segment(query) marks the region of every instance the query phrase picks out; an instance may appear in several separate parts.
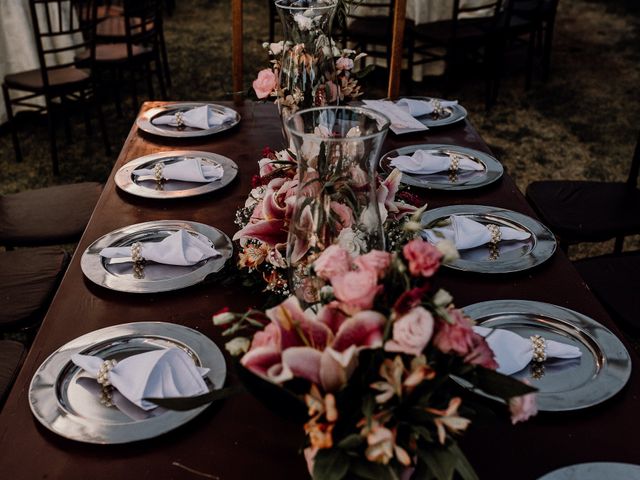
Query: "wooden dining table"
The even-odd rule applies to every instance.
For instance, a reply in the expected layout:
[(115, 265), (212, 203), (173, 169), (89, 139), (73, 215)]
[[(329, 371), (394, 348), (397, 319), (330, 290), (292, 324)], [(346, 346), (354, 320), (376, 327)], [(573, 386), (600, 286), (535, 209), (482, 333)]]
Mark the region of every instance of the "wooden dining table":
[[(215, 404), (189, 423), (157, 438), (122, 445), (94, 445), (68, 440), (46, 429), (30, 414), (29, 383), (40, 364), (56, 349), (78, 336), (108, 326), (130, 322), (156, 321), (177, 323), (201, 331), (222, 347), (225, 340), (212, 324), (211, 315), (225, 306), (239, 310), (251, 306), (260, 307), (260, 292), (218, 278), (175, 292), (152, 294), (129, 294), (107, 290), (88, 281), (80, 269), (80, 258), (84, 250), (99, 237), (124, 226), (154, 220), (188, 220), (212, 225), (232, 236), (237, 229), (234, 220), (236, 207), (244, 204), (263, 147), (282, 148), (281, 124), (274, 104), (246, 103), (236, 107), (243, 119), (233, 130), (209, 137), (182, 141), (146, 136), (133, 125), (89, 223), (0, 416), (0, 479), (200, 479), (289, 479), (308, 478), (301, 450), (303, 435), (301, 425), (274, 413), (248, 393), (242, 393)], [(458, 307), (485, 300), (524, 299), (552, 303), (578, 311), (598, 321), (619, 336), (630, 351), (633, 368), (628, 384), (612, 398), (594, 407), (571, 412), (540, 414), (526, 423), (511, 425), (506, 412), (485, 423), (473, 424), (459, 442), (481, 479), (534, 479), (557, 468), (577, 463), (599, 461), (638, 463), (640, 457), (634, 437), (640, 422), (640, 375), (637, 356), (562, 252), (558, 250), (551, 259), (534, 269), (506, 275), (481, 275), (443, 270), (439, 282), (451, 292)], [(191, 149), (218, 153), (234, 160), (239, 166), (238, 178), (226, 188), (204, 196), (164, 201), (134, 197), (116, 188), (113, 175), (123, 164), (143, 155), (176, 149)], [(508, 174), (499, 181), (483, 189), (459, 192), (416, 191), (432, 208), (455, 204), (477, 204), (501, 207), (536, 216)], [(418, 143), (454, 144), (489, 152), (488, 147), (467, 119), (454, 125), (399, 137), (389, 134), (382, 150)], [(162, 104), (150, 102), (143, 105), (142, 111)], [(232, 372), (228, 384), (239, 382)]]

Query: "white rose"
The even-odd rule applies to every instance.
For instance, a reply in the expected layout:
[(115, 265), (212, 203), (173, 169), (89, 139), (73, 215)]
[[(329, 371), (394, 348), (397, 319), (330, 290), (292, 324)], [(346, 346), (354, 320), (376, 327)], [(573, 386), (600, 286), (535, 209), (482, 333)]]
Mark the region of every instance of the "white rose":
[(233, 356), (237, 356), (243, 353), (247, 352), (250, 346), (250, 339), (243, 337), (236, 337), (230, 341), (225, 344), (226, 350)]
[(282, 52), (284, 44), (284, 40), (279, 42), (271, 43), (268, 45), (270, 52), (274, 55), (278, 55)]
[(460, 258), (458, 251), (455, 246), (451, 241), (447, 240), (442, 241), (437, 243), (436, 246), (439, 251), (443, 254), (443, 258), (442, 262), (447, 263), (456, 260)]

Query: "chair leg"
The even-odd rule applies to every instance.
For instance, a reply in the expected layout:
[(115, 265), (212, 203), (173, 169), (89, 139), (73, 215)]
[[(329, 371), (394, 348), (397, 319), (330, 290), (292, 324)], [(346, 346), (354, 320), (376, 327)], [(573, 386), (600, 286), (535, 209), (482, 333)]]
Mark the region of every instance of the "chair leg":
[(622, 252), (623, 247), (624, 243), (624, 236), (618, 236), (620, 237), (616, 237), (614, 247), (614, 253), (618, 254)]
[(533, 75), (533, 67), (535, 44), (536, 38), (536, 34), (535, 30), (530, 32), (528, 45), (527, 50), (526, 78), (525, 83), (525, 90), (529, 90), (531, 88)]
[(2, 87), (4, 99), (8, 120), (8, 126), (11, 132), (15, 155), (16, 161), (18, 163), (22, 161), (22, 155), (19, 143), (15, 121), (13, 114), (12, 106), (8, 88), (7, 85), (3, 84)]
[(163, 73), (161, 67), (160, 58), (156, 57), (155, 65), (155, 69), (158, 79), (160, 89), (161, 97), (162, 101), (167, 99), (167, 94), (165, 86), (164, 78)]
[(543, 46), (543, 78), (546, 82), (549, 78), (550, 72), (550, 68), (552, 45), (553, 39), (555, 18), (550, 18), (547, 22)]
[(59, 173), (58, 157), (56, 139), (55, 123), (53, 106), (50, 98), (46, 96), (46, 102), (48, 122), (48, 126), (50, 145), (50, 151), (52, 162), (53, 175), (58, 175)]
[(155, 97), (154, 86), (153, 88), (152, 73), (149, 63), (146, 63), (143, 68), (144, 68), (144, 74), (146, 78), (149, 98), (153, 100)]
[(170, 68), (168, 60), (168, 56), (167, 52), (165, 39), (163, 30), (160, 34), (160, 49), (162, 60), (162, 65), (164, 77), (166, 80), (166, 84), (170, 89), (172, 85), (171, 79)]
[(132, 100), (134, 115), (138, 115), (137, 114), (139, 107), (137, 92), (136, 75), (136, 69), (131, 69), (130, 72), (131, 78), (130, 82), (132, 91)]
[(89, 113), (86, 95), (86, 91), (83, 89), (80, 93), (80, 98), (81, 100), (84, 119), (86, 133), (89, 138), (92, 134), (92, 128), (91, 121)]
[(63, 112), (63, 120), (64, 126), (65, 138), (67, 145), (71, 144), (72, 140), (70, 120), (70, 116), (69, 111), (70, 113), (69, 100), (63, 95), (60, 96), (61, 101), (61, 105)]

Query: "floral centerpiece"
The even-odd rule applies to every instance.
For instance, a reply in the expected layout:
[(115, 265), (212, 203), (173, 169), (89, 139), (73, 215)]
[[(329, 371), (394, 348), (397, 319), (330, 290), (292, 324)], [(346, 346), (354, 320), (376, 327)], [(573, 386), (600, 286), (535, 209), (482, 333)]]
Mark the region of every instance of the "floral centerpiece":
[(489, 394), (502, 398), (510, 406), (513, 423), (526, 419), (536, 411), (532, 387), (493, 371), (497, 367), (493, 353), (483, 338), (472, 330), (473, 322), (454, 306), (448, 292), (434, 289), (435, 275), (442, 263), (458, 254), (450, 243), (443, 243), (435, 247), (420, 239), (413, 239), (396, 253), (375, 250), (356, 257), (338, 245), (329, 246), (312, 265), (317, 275), (326, 281), (321, 302), (315, 309), (303, 310), (295, 296), (264, 312), (252, 311), (238, 316), (227, 311), (214, 315), (214, 324), (227, 326), (226, 335), (239, 335), (227, 344), (227, 349), (241, 356), (240, 363), (253, 374), (298, 395), (305, 403), (308, 415), (304, 427), (307, 443), (304, 453), (313, 479), (399, 479), (414, 473), (414, 478), (451, 479), (457, 473), (464, 479), (478, 478), (454, 439), (471, 423), (472, 395), (451, 381), (452, 376), (466, 380)]
[[(287, 271), (286, 250), (288, 233), (298, 186), (298, 165), (296, 154), (290, 149), (274, 151), (267, 147), (263, 152), (263, 158), (258, 161), (259, 173), (252, 178), (252, 189), (242, 207), (237, 210), (235, 223), (241, 228), (232, 238), (239, 242), (238, 267), (245, 275), (246, 283), (264, 285), (264, 289), (282, 299), (290, 294), (287, 279)], [(386, 237), (386, 247), (390, 250), (397, 248), (405, 237), (405, 232), (402, 227), (408, 216), (416, 211), (419, 199), (400, 187), (401, 171), (395, 170), (384, 180), (380, 177), (376, 177), (376, 188), (380, 202), (381, 215), (384, 219), (384, 230)], [(342, 245), (348, 248), (352, 241), (345, 232), (342, 237)]]

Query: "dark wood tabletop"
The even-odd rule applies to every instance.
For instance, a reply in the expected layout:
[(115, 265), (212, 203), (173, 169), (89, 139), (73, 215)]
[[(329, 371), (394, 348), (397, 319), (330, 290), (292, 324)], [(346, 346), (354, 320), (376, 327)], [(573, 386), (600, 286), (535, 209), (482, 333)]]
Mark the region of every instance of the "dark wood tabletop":
[[(0, 416), (0, 479), (122, 479), (215, 478), (224, 479), (280, 479), (307, 478), (304, 460), (300, 453), (303, 437), (300, 426), (274, 414), (246, 392), (213, 406), (187, 425), (155, 439), (124, 445), (90, 445), (64, 439), (45, 429), (32, 415), (28, 404), (28, 386), (35, 371), (50, 354), (70, 340), (91, 331), (115, 324), (143, 321), (172, 322), (192, 327), (223, 345), (220, 333), (211, 323), (211, 314), (224, 306), (244, 309), (260, 296), (239, 286), (223, 287), (213, 281), (172, 293), (141, 295), (118, 293), (94, 285), (84, 278), (80, 268), (80, 255), (95, 239), (120, 227), (152, 220), (188, 220), (212, 225), (232, 236), (237, 229), (233, 222), (236, 208), (244, 203), (263, 147), (282, 148), (281, 124), (274, 105), (247, 103), (238, 108), (243, 120), (237, 127), (221, 135), (188, 141), (164, 140), (141, 135), (134, 125), (125, 143), (71, 263)], [(634, 367), (629, 384), (615, 397), (595, 407), (572, 413), (540, 414), (531, 421), (513, 426), (504, 415), (487, 424), (472, 426), (460, 443), (482, 479), (534, 479), (561, 466), (594, 461), (640, 462), (634, 434), (640, 423), (640, 381), (637, 357), (627, 344)], [(214, 152), (230, 157), (239, 165), (239, 177), (224, 190), (200, 197), (170, 201), (147, 200), (124, 193), (115, 186), (113, 172), (135, 157), (175, 149), (190, 149)], [(517, 274), (493, 276), (443, 272), (441, 283), (452, 293), (458, 306), (494, 299), (526, 299), (554, 303), (589, 315), (623, 338), (561, 251), (538, 268)], [(535, 216), (510, 177), (506, 174), (501, 181), (487, 188), (460, 193), (422, 193), (431, 208), (452, 204), (480, 204), (498, 206)], [(382, 150), (418, 143), (448, 143), (490, 151), (468, 120), (449, 127), (401, 137), (390, 134)], [(161, 104), (146, 102), (143, 111)], [(203, 477), (190, 469), (207, 474)]]

